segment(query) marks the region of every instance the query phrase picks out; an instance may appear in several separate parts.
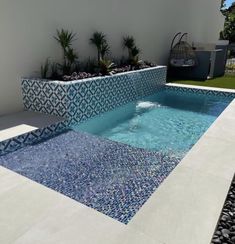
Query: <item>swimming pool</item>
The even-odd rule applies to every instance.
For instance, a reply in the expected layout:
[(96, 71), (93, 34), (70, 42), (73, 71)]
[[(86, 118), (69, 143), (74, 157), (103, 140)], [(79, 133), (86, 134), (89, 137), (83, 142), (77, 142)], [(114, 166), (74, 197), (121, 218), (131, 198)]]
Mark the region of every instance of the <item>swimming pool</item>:
[(198, 140), (233, 99), (220, 96), (192, 93), (178, 92), (165, 89), (154, 95), (138, 101), (127, 104), (127, 105), (78, 125), (72, 128), (77, 131), (84, 131), (115, 141), (127, 144), (132, 146), (149, 150), (165, 152), (183, 157)]
[(233, 99), (224, 96), (173, 91), (165, 89), (150, 97), (133, 102), (74, 127), (52, 138), (5, 155), (0, 157), (0, 165), (1, 165), (82, 203), (99, 211), (123, 223), (127, 224), (157, 188), (179, 163), (186, 153)]

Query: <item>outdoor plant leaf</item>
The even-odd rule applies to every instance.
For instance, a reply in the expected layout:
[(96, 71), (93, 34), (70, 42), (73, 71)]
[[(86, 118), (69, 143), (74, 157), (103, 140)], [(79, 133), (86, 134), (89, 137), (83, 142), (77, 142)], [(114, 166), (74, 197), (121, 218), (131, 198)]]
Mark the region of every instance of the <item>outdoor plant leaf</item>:
[(41, 65), (40, 74), (41, 72), (41, 77), (42, 79), (46, 79), (48, 77), (48, 73), (50, 68), (50, 63), (49, 58), (47, 58), (44, 64)]
[(108, 51), (109, 51), (108, 45), (107, 43), (105, 34), (102, 32), (96, 32), (98, 31), (94, 32), (91, 38), (90, 39), (90, 43), (96, 47), (97, 51), (97, 58), (98, 64), (99, 64), (102, 57), (103, 56), (104, 58), (104, 56), (107, 52)]
[(101, 59), (100, 62), (100, 71), (102, 75), (107, 75), (111, 74), (112, 70), (115, 68), (115, 64), (110, 60), (106, 59)]
[(63, 64), (58, 64), (58, 66), (60, 69), (62, 73), (62, 75), (68, 75), (70, 74), (75, 63), (78, 57), (73, 48), (71, 47), (72, 43), (75, 39), (76, 34), (71, 31), (70, 31), (62, 29), (61, 30), (57, 30), (57, 36), (54, 37), (60, 45), (62, 49), (63, 53)]
[(58, 79), (59, 77), (58, 68), (58, 64), (56, 63), (52, 63), (51, 66), (51, 79)]
[(123, 47), (127, 49), (128, 51), (128, 57), (129, 63), (132, 69), (139, 66), (140, 61), (139, 60), (140, 49), (136, 46), (135, 41), (135, 39), (131, 36), (127, 36), (123, 38)]
[(72, 48), (68, 48), (66, 51), (66, 57), (68, 62), (72, 65), (74, 62), (75, 64), (75, 62), (78, 57), (77, 55)]
[(106, 55), (110, 52), (110, 48), (107, 42), (104, 42), (101, 47), (101, 52), (100, 50), (101, 54), (101, 59), (104, 59)]
[(123, 48), (126, 48), (131, 50), (135, 45), (135, 41), (133, 37), (131, 36), (127, 36), (123, 38)]
[(65, 30), (64, 29), (58, 30), (57, 28), (57, 36), (54, 36), (54, 37), (61, 46), (63, 49), (64, 50), (70, 47), (72, 43), (75, 39), (76, 34), (71, 31)]

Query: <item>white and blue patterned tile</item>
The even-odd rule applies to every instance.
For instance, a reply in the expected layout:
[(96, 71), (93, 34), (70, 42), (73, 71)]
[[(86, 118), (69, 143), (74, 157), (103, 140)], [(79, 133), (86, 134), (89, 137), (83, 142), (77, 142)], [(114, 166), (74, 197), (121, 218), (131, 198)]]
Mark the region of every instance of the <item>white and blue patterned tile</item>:
[(48, 138), (67, 129), (68, 125), (67, 122), (60, 122), (46, 127), (45, 128), (37, 129), (31, 132), (23, 134), (13, 138), (0, 142), (0, 156), (10, 152), (12, 152), (25, 146), (33, 144)]
[(141, 96), (147, 96), (156, 92), (158, 88), (164, 84), (166, 80), (166, 68), (164, 67), (160, 69), (158, 68), (138, 71), (125, 74), (117, 75), (106, 77), (100, 77), (86, 80), (86, 81), (66, 83), (61, 83), (45, 82), (45, 80), (38, 80), (22, 79), (22, 90), (25, 109), (28, 110), (37, 111), (49, 114), (61, 116), (69, 120), (70, 123), (77, 123), (98, 115), (137, 99)]

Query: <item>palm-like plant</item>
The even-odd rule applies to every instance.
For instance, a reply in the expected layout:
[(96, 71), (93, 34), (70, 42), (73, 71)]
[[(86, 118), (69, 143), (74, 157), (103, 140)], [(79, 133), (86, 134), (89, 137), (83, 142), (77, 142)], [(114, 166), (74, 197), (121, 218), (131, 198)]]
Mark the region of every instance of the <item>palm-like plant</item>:
[(54, 37), (61, 46), (63, 50), (64, 54), (64, 60), (66, 57), (66, 52), (67, 48), (70, 48), (72, 44), (72, 43), (75, 39), (76, 34), (71, 31), (66, 30), (62, 29), (61, 30), (57, 30), (57, 35), (55, 36)]
[(139, 60), (140, 49), (135, 46), (134, 47), (133, 49), (132, 47), (131, 54), (131, 58), (132, 56), (131, 62), (133, 59), (138, 60)]
[(58, 69), (58, 64), (54, 62), (51, 64), (51, 79), (55, 79), (54, 80), (59, 78)]
[(110, 50), (107, 42), (105, 34), (102, 32), (94, 32), (91, 38), (90, 39), (90, 43), (96, 47), (97, 49), (97, 54), (98, 64), (100, 63), (101, 59), (104, 59), (104, 57), (109, 51)]
[(127, 36), (123, 38), (123, 47), (124, 49), (127, 48), (129, 56), (129, 60), (131, 57), (131, 51), (135, 46), (135, 41), (133, 37), (131, 36)]
[(139, 58), (140, 50), (136, 45), (135, 43), (135, 39), (131, 36), (128, 36), (123, 38), (123, 47), (127, 49), (128, 51), (128, 56), (129, 62), (131, 66), (131, 69), (136, 66), (138, 66), (139, 62)]
[(106, 41), (102, 44), (100, 54), (101, 52), (101, 59), (104, 59), (106, 55), (110, 52), (110, 48), (107, 42)]
[(66, 51), (66, 57), (67, 61), (71, 66), (74, 62), (75, 64), (75, 62), (78, 57), (74, 50), (72, 48), (68, 48)]
[(43, 79), (47, 79), (49, 70), (50, 68), (50, 63), (49, 58), (47, 58), (44, 64), (41, 65), (40, 74), (41, 72), (41, 78)]
[(115, 66), (115, 65), (111, 60), (105, 59), (101, 59), (100, 61), (99, 68), (100, 66), (100, 71), (102, 75), (110, 75)]
[(61, 30), (57, 30), (57, 36), (54, 36), (54, 37), (60, 45), (63, 51), (63, 64), (58, 66), (61, 68), (63, 74), (69, 74), (73, 65), (78, 57), (73, 48), (71, 47), (72, 43), (75, 39), (76, 34), (71, 31), (70, 31), (62, 29)]

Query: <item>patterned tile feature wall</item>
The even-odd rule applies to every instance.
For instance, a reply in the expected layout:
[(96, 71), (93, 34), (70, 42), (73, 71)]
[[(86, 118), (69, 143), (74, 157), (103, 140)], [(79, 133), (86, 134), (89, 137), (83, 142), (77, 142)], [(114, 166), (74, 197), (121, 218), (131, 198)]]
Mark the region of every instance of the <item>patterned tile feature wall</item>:
[(165, 85), (166, 81), (166, 67), (161, 66), (152, 68), (104, 77), (98, 77), (81, 81), (63, 82), (53, 81), (48, 83), (44, 80), (26, 79), (22, 79), (22, 87), (24, 106), (26, 110), (36, 111), (65, 117), (70, 124), (78, 123), (123, 105), (154, 93)]
[(65, 131), (67, 126), (65, 122), (59, 122), (55, 124), (53, 124), (44, 128), (37, 129), (31, 132), (23, 134), (19, 136), (3, 141), (0, 142), (0, 156), (1, 156), (7, 153), (12, 152), (25, 146), (33, 144), (49, 138), (61, 132)]

